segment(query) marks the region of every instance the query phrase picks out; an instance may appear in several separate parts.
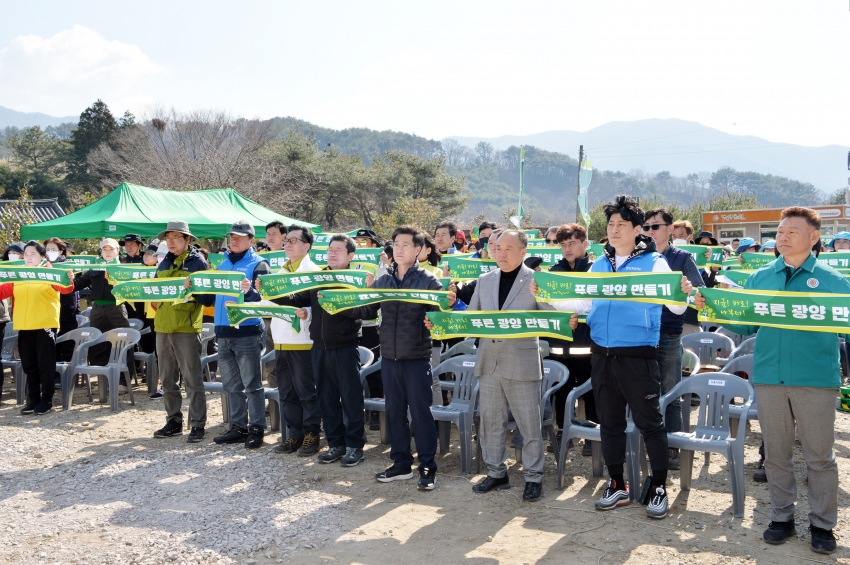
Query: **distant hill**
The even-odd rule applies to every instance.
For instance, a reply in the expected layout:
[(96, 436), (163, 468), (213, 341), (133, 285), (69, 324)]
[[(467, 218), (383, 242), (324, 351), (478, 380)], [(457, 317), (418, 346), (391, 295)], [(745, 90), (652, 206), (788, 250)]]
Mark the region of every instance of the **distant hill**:
[(496, 149), (506, 149), (511, 146), (529, 145), (549, 151), (567, 154), (574, 159), (578, 157), (579, 145), (583, 145), (595, 169), (625, 172), (642, 168), (652, 174), (664, 171), (680, 176), (701, 171), (714, 171), (726, 166), (742, 171), (751, 171), (794, 179), (811, 184), (825, 193), (832, 193), (838, 188), (847, 186), (848, 171), (845, 166), (850, 147), (835, 145), (811, 147), (770, 142), (757, 137), (732, 135), (694, 122), (675, 119), (647, 119), (629, 122), (611, 122), (585, 132), (564, 130), (525, 135), (508, 135), (492, 138), (450, 136), (460, 144), (472, 147), (481, 141), (487, 141)]
[(20, 112), (1, 106), (0, 107), (0, 129), (7, 127), (13, 127), (22, 128), (34, 126), (39, 126), (43, 128), (50, 126), (57, 126), (61, 124), (70, 122), (76, 124), (79, 120), (79, 116), (56, 117), (36, 112), (32, 113)]

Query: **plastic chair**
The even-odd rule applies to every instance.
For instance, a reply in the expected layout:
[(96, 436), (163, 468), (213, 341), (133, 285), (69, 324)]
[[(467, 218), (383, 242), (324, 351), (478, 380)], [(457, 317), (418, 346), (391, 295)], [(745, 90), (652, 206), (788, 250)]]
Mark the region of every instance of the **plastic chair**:
[(90, 305), (89, 307), (84, 310), (80, 312), (80, 316), (81, 315), (87, 318), (90, 318), (91, 313), (92, 309)]
[(701, 322), (699, 325), (701, 328), (703, 332), (712, 332), (716, 331), (719, 326), (715, 323), (711, 322)]
[(81, 314), (77, 314), (76, 316), (77, 326), (79, 328), (84, 327), (88, 327), (90, 324), (90, 320), (88, 317)]
[(539, 349), (541, 360), (549, 356), (551, 348), (548, 342), (544, 340), (539, 340)]
[(724, 365), (732, 360), (742, 356), (754, 353), (755, 343), (755, 337), (751, 337), (741, 342), (729, 356), (722, 365)]
[(382, 359), (360, 370), (360, 377), (361, 385), (364, 390), (364, 408), (366, 416), (365, 422), (369, 422), (368, 414), (371, 410), (379, 413), (380, 431), (380, 440), (382, 444), (389, 444), (385, 413), (386, 409), (384, 398), (369, 398), (369, 389), (366, 377), (380, 370)]
[[(475, 371), (476, 355), (459, 355), (442, 362), (433, 371), (438, 375), (451, 372), (456, 378), (454, 385), (451, 403), (447, 406), (432, 406), (431, 411), (435, 421), (438, 422), (438, 432), (441, 452), (447, 452), (450, 440), (451, 422), (458, 426), (461, 455), (461, 471), (465, 476), (471, 472), (472, 464), (472, 443), (474, 416), (478, 398), (479, 383)], [(385, 421), (381, 421), (383, 434)]]
[(698, 420), (695, 431), (690, 433), (682, 432), (668, 433), (668, 447), (679, 449), (681, 462), (681, 489), (690, 491), (693, 468), (693, 457), (695, 451), (724, 454), (728, 460), (735, 518), (743, 518), (745, 496), (744, 491), (744, 450), (746, 423), (746, 417), (739, 418), (735, 437), (732, 436), (730, 425), (730, 409), (734, 398), (743, 398), (742, 415), (747, 414), (754, 398), (754, 389), (748, 382), (734, 375), (718, 372), (695, 375), (683, 380), (660, 399), (660, 406), (662, 414), (673, 399), (686, 393), (697, 394), (701, 399)]
[(218, 360), (218, 353), (208, 355), (207, 352), (208, 343), (215, 338), (215, 327), (213, 323), (204, 323), (202, 326), (202, 330), (200, 335), (201, 343), (201, 364), (203, 381), (208, 382), (214, 381), (211, 375), (209, 364)]
[(726, 336), (732, 339), (735, 346), (736, 347), (740, 346), (747, 338), (747, 336), (733, 332), (721, 326), (717, 328), (715, 333)]
[[(698, 355), (689, 349), (684, 349), (682, 361), (683, 373), (686, 366), (690, 369), (690, 375), (698, 374), (701, 368), (701, 364)], [(690, 431), (691, 398), (691, 394), (686, 394), (681, 403), (682, 411), (683, 431)]]
[(562, 435), (558, 458), (558, 489), (563, 490), (563, 478), (566, 452), (572, 439), (583, 439), (587, 441), (592, 441), (592, 469), (594, 477), (602, 477), (604, 464), (601, 448), (601, 433), (598, 425), (588, 426), (579, 424), (575, 416), (575, 405), (578, 398), (592, 390), (592, 384), (590, 378), (581, 385), (573, 389), (568, 396), (564, 408), (564, 425), (562, 429)]
[[(736, 358), (728, 363), (721, 372), (741, 376), (737, 373), (744, 373), (747, 377), (740, 377), (750, 382), (754, 371), (754, 357), (751, 353)], [(754, 396), (747, 415), (747, 420), (758, 420), (757, 403), (757, 398)], [(735, 428), (735, 420), (739, 419), (743, 409), (740, 405), (733, 405), (730, 409), (730, 417), (732, 420), (732, 427)]]
[(719, 334), (715, 332), (700, 332), (683, 336), (681, 340), (683, 347), (690, 349), (698, 355), (702, 365), (711, 364), (716, 364), (718, 357), (728, 357), (735, 348), (733, 341), (727, 336)]
[(74, 349), (70, 361), (64, 362), (56, 362), (56, 370), (60, 375), (62, 410), (69, 410), (72, 404), (73, 397), (74, 379), (76, 375), (70, 372), (71, 369), (81, 364), (79, 346), (84, 343), (97, 339), (102, 335), (101, 331), (92, 327), (83, 327), (69, 331), (56, 339), (56, 345), (69, 341), (74, 341)]
[(360, 357), (360, 361), (361, 369), (370, 366), (374, 360), (374, 353), (370, 349), (360, 346), (359, 345), (358, 350)]
[[(121, 374), (125, 374), (128, 385), (130, 384), (130, 373), (127, 363), (127, 355), (138, 342), (140, 338), (139, 332), (131, 328), (116, 328), (104, 333), (94, 340), (82, 344), (78, 347), (80, 363), (72, 369), (74, 375), (81, 374), (86, 376), (90, 403), (93, 399), (91, 389), (91, 375), (97, 375), (99, 384), (99, 394), (101, 401), (104, 401), (107, 387), (109, 396), (111, 412), (118, 413), (119, 383)], [(103, 343), (111, 343), (109, 360), (106, 366), (93, 366), (88, 364), (86, 354), (91, 347)], [(128, 387), (131, 405), (135, 405), (132, 385)]]
[(11, 324), (7, 324), (2, 343), (2, 349), (0, 352), (0, 365), (2, 365), (2, 370), (10, 369), (15, 380), (16, 386), (16, 402), (19, 406), (25, 402), (26, 391), (26, 380), (23, 373), (22, 364), (16, 350), (17, 346), (18, 334), (13, 328)]
[[(281, 429), (281, 423), (282, 405), (277, 388), (264, 387), (265, 393), (265, 399), (275, 401), (269, 403), (269, 417), (270, 431), (274, 432)], [(276, 350), (272, 349), (261, 356), (261, 369), (267, 365), (276, 363)], [(226, 408), (228, 411), (226, 422), (229, 420), (229, 404), (226, 398), (226, 394), (222, 394), (222, 406), (223, 412)], [(285, 441), (284, 437), (281, 441)]]
[(440, 354), (440, 362), (444, 361), (455, 356), (462, 355), (475, 355), (477, 352), (474, 339), (466, 339), (452, 346)]

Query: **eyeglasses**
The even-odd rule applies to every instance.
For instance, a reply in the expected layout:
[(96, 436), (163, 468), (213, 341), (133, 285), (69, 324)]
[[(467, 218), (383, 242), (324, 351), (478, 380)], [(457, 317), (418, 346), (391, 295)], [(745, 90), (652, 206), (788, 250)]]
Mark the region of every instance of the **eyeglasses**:
[(329, 248), (328, 250), (328, 254), (334, 254), (349, 253), (348, 249), (346, 248)]
[(644, 225), (642, 227), (643, 231), (647, 232), (650, 231), (655, 231), (659, 230), (662, 226), (669, 226), (672, 224), (662, 223), (658, 223), (660, 224)]
[(393, 243), (392, 247), (395, 249), (412, 249), (416, 247), (415, 245), (412, 245), (400, 243)]
[(284, 240), (284, 244), (294, 245), (298, 242), (302, 242), (307, 243), (303, 240), (298, 238), (289, 238)]
[(545, 240), (547, 244), (549, 244), (554, 245), (558, 243), (556, 239), (548, 239), (548, 238)]
[(174, 242), (181, 241), (185, 240), (185, 236), (166, 236), (165, 239), (168, 242)]

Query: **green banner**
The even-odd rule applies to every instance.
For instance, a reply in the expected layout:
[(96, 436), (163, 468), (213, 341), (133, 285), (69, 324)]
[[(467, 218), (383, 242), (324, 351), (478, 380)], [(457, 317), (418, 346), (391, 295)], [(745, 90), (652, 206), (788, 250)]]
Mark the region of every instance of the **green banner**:
[(217, 269), (223, 262), (226, 258), (224, 254), (218, 253), (208, 253), (208, 261), (212, 269)]
[(528, 238), (527, 243), (528, 247), (541, 247), (549, 245), (546, 240), (547, 239), (541, 238)]
[(733, 256), (723, 260), (722, 263), (722, 268), (731, 270), (744, 268), (739, 264), (738, 260), (738, 256)]
[(452, 281), (451, 277), (439, 277), (439, 279), (442, 285), (444, 290), (448, 290), (450, 285)]
[(746, 280), (756, 271), (748, 270), (742, 270), (725, 270), (718, 273), (716, 279), (719, 282), (724, 282), (724, 278), (730, 282), (741, 287), (745, 286)]
[(604, 256), (604, 252), (605, 244), (594, 243), (590, 245), (590, 246), (588, 251), (593, 254), (594, 259)]
[(156, 278), (157, 267), (152, 266), (126, 265), (104, 265), (101, 270), (105, 270), (108, 278), (111, 284), (128, 281), (141, 279)]
[(846, 251), (840, 251), (836, 252), (824, 252), (819, 255), (818, 260), (820, 262), (836, 269), (843, 269), (850, 268), (850, 252)]
[(773, 253), (753, 253), (745, 252), (741, 254), (742, 260), (741, 268), (748, 270), (755, 270), (760, 268), (777, 259), (776, 258)]
[(274, 269), (275, 268), (282, 268), (286, 261), (286, 255), (284, 251), (280, 250), (281, 251), (272, 251), (260, 253), (258, 255), (263, 258), (269, 261), (270, 266)]
[(480, 276), (498, 268), (497, 262), (493, 260), (471, 259), (465, 255), (449, 255), (444, 257), (444, 261), (449, 267), (451, 278), (454, 280), (474, 280), (479, 278)]
[(542, 266), (550, 266), (555, 264), (563, 258), (563, 254), (559, 246), (545, 246), (547, 247), (534, 248), (528, 247), (526, 257), (539, 257), (543, 259)]
[[(698, 268), (715, 267), (721, 267), (723, 263), (723, 252), (722, 247), (718, 247), (699, 245), (676, 245), (677, 248), (691, 253), (695, 260)], [(711, 259), (706, 259), (705, 255), (709, 248), (712, 252)]]
[(594, 272), (556, 273), (542, 271), (534, 273), (534, 279), (538, 286), (538, 300), (542, 302), (553, 302), (577, 299), (586, 300), (591, 299), (624, 300), (661, 304), (682, 305), (686, 303), (688, 297), (681, 289), (682, 274), (678, 272), (592, 273)]
[(259, 305), (255, 303), (240, 304), (233, 302), (226, 303), (228, 321), (231, 326), (237, 326), (248, 319), (259, 318), (278, 318), (290, 324), (295, 332), (300, 332), (301, 328), (301, 321), (295, 314), (297, 308), (288, 306), (274, 305)]
[(846, 334), (850, 332), (850, 294), (810, 293), (779, 291), (763, 291), (739, 289), (699, 288), (700, 293), (706, 298), (706, 307), (699, 312), (699, 320), (727, 324), (733, 324), (767, 326), (786, 329)]
[(314, 239), (313, 246), (318, 247), (328, 247), (330, 243), (331, 238), (339, 234), (329, 233), (320, 233), (314, 235)]
[(92, 255), (72, 255), (66, 257), (64, 264), (69, 265), (86, 265), (93, 264), (102, 263), (102, 259), (98, 256)]
[(572, 341), (573, 337), (569, 322), (572, 312), (550, 311), (506, 311), (426, 312), (427, 316), (433, 325), (431, 332), (432, 338), (442, 340), (454, 338), (464, 338), (473, 337), (506, 339), (513, 338), (547, 337)]
[(48, 267), (8, 266), (4, 263), (0, 268), (0, 283), (40, 283), (56, 285), (67, 288), (73, 284), (68, 274), (67, 269)]
[(261, 275), (259, 278), (261, 282), (261, 296), (265, 299), (272, 299), (317, 288), (325, 288), (330, 287), (356, 289), (366, 287), (366, 271), (360, 270), (325, 270), (290, 273), (281, 273), (269, 275)]
[(244, 299), (244, 294), (241, 288), (242, 281), (246, 279), (245, 275), (239, 272), (211, 270), (196, 272), (189, 275), (191, 287), (186, 290), (185, 297), (187, 298), (194, 294), (213, 294), (237, 297), (240, 304)]
[(185, 277), (175, 277), (173, 278), (163, 278), (149, 279), (142, 281), (129, 281), (119, 283), (113, 286), (112, 293), (117, 302), (141, 302), (178, 301), (184, 298)]
[[(355, 252), (352, 262), (363, 263), (368, 263), (376, 265), (380, 264), (380, 255), (383, 251), (383, 248), (358, 248)], [(311, 248), (308, 253), (310, 258), (316, 265), (323, 266), (327, 265), (327, 253), (328, 249), (326, 248)]]
[(438, 307), (442, 310), (450, 310), (448, 291), (406, 290), (384, 289), (367, 289), (362, 291), (354, 290), (329, 290), (320, 292), (319, 303), (324, 310), (331, 314), (335, 314), (341, 311), (386, 301), (399, 301), (433, 305)]
[(25, 260), (16, 260), (14, 261), (0, 261), (0, 267), (19, 266), (24, 266), (25, 264)]

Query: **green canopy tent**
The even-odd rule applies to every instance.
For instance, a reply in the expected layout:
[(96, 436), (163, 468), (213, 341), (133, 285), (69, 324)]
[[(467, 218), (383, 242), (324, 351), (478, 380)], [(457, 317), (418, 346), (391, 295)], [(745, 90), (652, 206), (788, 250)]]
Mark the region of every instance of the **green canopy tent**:
[(122, 183), (111, 192), (88, 206), (67, 215), (43, 222), (27, 225), (20, 228), (23, 241), (56, 237), (65, 239), (113, 237), (120, 238), (129, 233), (136, 233), (145, 238), (156, 237), (171, 219), (187, 221), (195, 237), (217, 239), (223, 238), (234, 221), (245, 220), (254, 225), (257, 237), (264, 237), (266, 224), (276, 220), (287, 226), (294, 224), (316, 231), (321, 231), (320, 226), (283, 216), (244, 197), (231, 188), (193, 191), (175, 191), (150, 188), (126, 183)]

